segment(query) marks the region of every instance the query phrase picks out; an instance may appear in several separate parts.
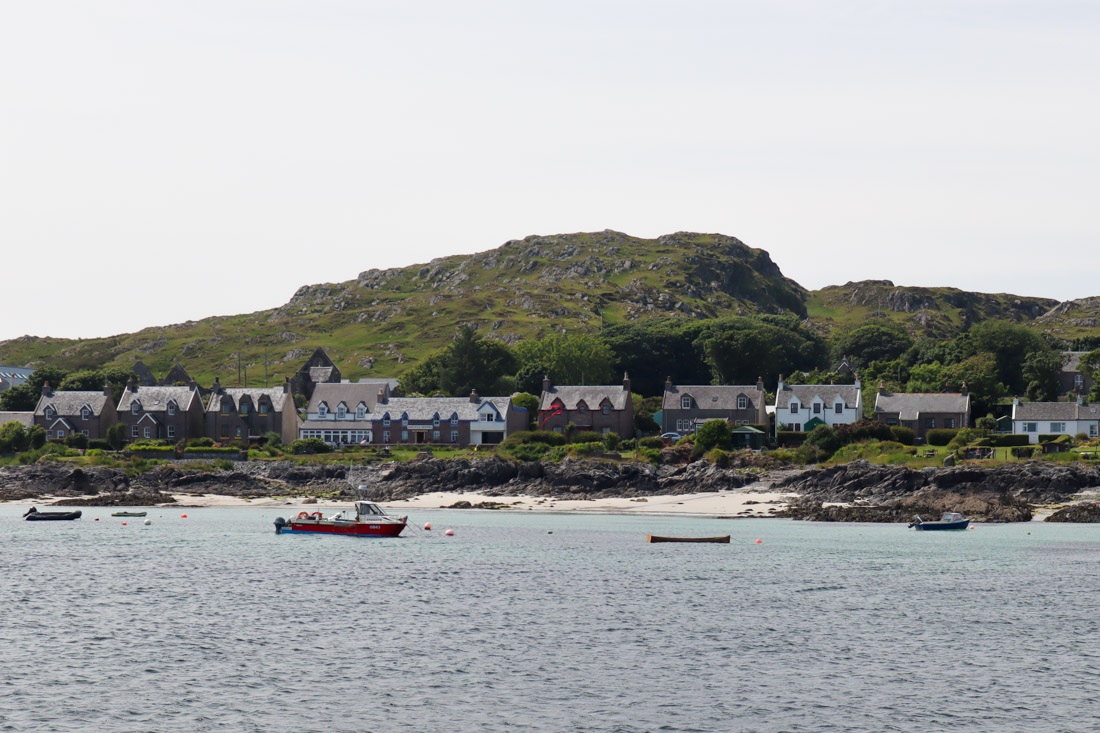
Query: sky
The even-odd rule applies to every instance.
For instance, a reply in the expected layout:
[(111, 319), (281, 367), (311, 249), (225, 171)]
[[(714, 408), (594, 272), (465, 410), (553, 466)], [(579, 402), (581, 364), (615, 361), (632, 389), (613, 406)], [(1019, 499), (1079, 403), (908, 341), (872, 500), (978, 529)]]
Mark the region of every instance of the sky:
[(302, 285), (350, 280), (363, 270), (410, 265), (446, 255), (483, 251), (528, 235), (612, 229), (647, 238), (677, 231), (721, 232), (768, 251), (786, 275), (811, 289), (863, 279), (1065, 299), (1100, 295), (1097, 258), (1100, 145), (1100, 3), (1051, 0), (609, 1), (500, 2), (227, 0), (135, 1), (0, 0), (0, 292), (6, 297), (0, 336), (90, 337), (280, 306)]

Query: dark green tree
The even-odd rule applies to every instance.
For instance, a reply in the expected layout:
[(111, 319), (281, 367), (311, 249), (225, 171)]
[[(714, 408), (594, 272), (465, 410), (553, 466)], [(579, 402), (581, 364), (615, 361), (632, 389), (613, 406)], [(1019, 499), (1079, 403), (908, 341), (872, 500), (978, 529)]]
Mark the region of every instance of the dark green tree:
[(1004, 384), (1007, 391), (1016, 394), (1022, 394), (1027, 386), (1023, 373), (1023, 363), (1028, 354), (1050, 350), (1049, 346), (1041, 336), (1028, 328), (1015, 323), (1004, 321), (991, 321), (978, 324), (957, 339), (961, 351), (967, 358), (985, 353), (992, 355), (996, 363), (997, 380)]
[(832, 345), (834, 358), (847, 357), (853, 368), (860, 369), (876, 361), (891, 361), (899, 358), (913, 346), (912, 340), (902, 329), (875, 324), (867, 324), (853, 329), (836, 337)]
[(704, 450), (715, 448), (726, 450), (732, 448), (732, 433), (729, 424), (724, 420), (707, 420), (695, 433), (695, 446)]
[(1025, 358), (1022, 366), (1023, 378), (1027, 385), (1026, 391), (1029, 400), (1046, 402), (1057, 401), (1059, 393), (1061, 368), (1068, 362), (1068, 355), (1063, 352), (1049, 350), (1029, 353)]
[[(521, 383), (519, 379), (521, 374), (527, 379), (534, 375), (532, 368), (543, 368), (554, 384), (561, 385), (595, 385), (609, 383), (615, 376), (611, 366), (613, 355), (611, 349), (597, 337), (587, 334), (556, 334), (539, 339), (520, 342), (514, 349), (519, 368), (517, 372), (517, 386), (531, 387), (525, 382)], [(541, 375), (539, 375), (538, 389), (541, 393)]]
[(504, 385), (503, 380), (514, 374), (516, 361), (511, 349), (506, 344), (478, 336), (475, 329), (464, 325), (448, 346), (429, 355), (422, 361), (401, 375), (401, 385), (404, 395), (419, 394), (429, 395), (439, 392), (456, 396), (465, 396), (475, 389), (479, 394), (488, 395), (500, 391), (511, 392), (512, 384)]
[(515, 406), (526, 409), (529, 422), (529, 429), (534, 429), (538, 414), (539, 398), (533, 394), (527, 393), (519, 393), (512, 396), (512, 401)]
[(33, 411), (37, 405), (44, 384), (48, 382), (52, 388), (57, 388), (69, 373), (65, 370), (54, 367), (47, 366), (36, 368), (24, 384), (0, 393), (0, 410), (7, 411)]

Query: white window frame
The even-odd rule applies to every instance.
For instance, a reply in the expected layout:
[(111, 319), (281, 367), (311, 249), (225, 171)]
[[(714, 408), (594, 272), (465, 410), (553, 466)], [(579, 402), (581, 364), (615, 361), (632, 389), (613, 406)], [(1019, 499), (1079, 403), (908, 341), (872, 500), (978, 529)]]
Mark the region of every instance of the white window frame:
[(87, 430), (82, 430), (81, 432), (85, 437), (89, 437), (89, 431)]
[(681, 409), (691, 409), (691, 399), (690, 395), (683, 395), (681, 398)]
[(175, 438), (175, 426), (169, 424), (166, 428), (166, 436), (170, 439)]
[(46, 407), (44, 413), (45, 419), (50, 420), (54, 419), (56, 412), (52, 407)]
[(89, 419), (91, 410), (87, 407), (83, 407), (81, 410), (81, 420), (86, 421)]
[(365, 405), (363, 403), (359, 403), (356, 408), (356, 419), (360, 420), (365, 419), (366, 411)]
[(383, 431), (382, 436), (382, 442), (386, 444), (390, 443), (390, 432), (388, 431)]
[(1050, 422), (1050, 434), (1061, 433), (1066, 433), (1066, 422)]
[(135, 400), (131, 405), (131, 414), (136, 415), (140, 414), (141, 408), (141, 404)]
[(137, 425), (133, 425), (132, 428), (131, 433), (131, 437), (134, 438), (138, 438), (139, 436), (139, 429)]
[(57, 433), (56, 434), (58, 439), (62, 439), (64, 438), (66, 434), (64, 430), (60, 429), (55, 432)]
[(1037, 433), (1038, 431), (1037, 422), (1024, 422), (1022, 425), (1022, 432), (1027, 433)]
[(382, 421), (383, 427), (390, 427), (391, 425), (391, 420), (390, 416), (387, 414), (383, 417)]
[(336, 420), (342, 420), (346, 419), (347, 413), (347, 407), (345, 403), (342, 402), (338, 404), (336, 412)]
[(739, 395), (737, 398), (737, 409), (743, 410), (748, 408), (748, 402), (747, 398), (743, 395)]
[(433, 430), (433, 441), (435, 442), (439, 442), (440, 440), (440, 432), (437, 428), (437, 430)]
[(319, 418), (323, 418), (327, 417), (328, 411), (328, 407), (326, 403), (323, 402), (318, 405), (318, 414), (317, 412)]
[(408, 442), (409, 438), (409, 431), (407, 430), (402, 430), (402, 442)]
[(147, 439), (151, 437), (151, 428), (149, 427), (144, 427), (143, 430), (143, 437)]
[(172, 416), (176, 415), (176, 404), (173, 402), (169, 402), (167, 406), (167, 415)]
[(450, 433), (450, 443), (457, 443), (459, 439), (459, 431), (453, 429)]

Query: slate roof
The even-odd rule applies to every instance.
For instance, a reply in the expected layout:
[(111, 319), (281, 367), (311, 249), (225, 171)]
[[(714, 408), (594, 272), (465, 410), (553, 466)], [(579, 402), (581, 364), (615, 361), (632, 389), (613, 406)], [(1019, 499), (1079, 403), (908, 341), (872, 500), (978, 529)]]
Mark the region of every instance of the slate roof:
[(1074, 420), (1100, 420), (1100, 404), (1090, 403), (1080, 405), (1075, 402), (1023, 402), (1014, 406), (1012, 420), (1021, 420), (1067, 421)]
[(100, 391), (54, 391), (46, 395), (41, 395), (34, 412), (35, 415), (44, 415), (45, 408), (51, 404), (56, 411), (58, 416), (72, 416), (79, 415), (83, 406), (88, 405), (94, 415), (101, 415), (105, 405), (111, 398)]
[(832, 406), (840, 399), (848, 408), (854, 408), (859, 404), (860, 396), (860, 388), (854, 385), (790, 385), (784, 384), (783, 389), (776, 392), (776, 407), (780, 409), (789, 407), (792, 398), (796, 398), (800, 406), (811, 404), (815, 397), (820, 397), (826, 405)]
[(1060, 370), (1065, 373), (1076, 373), (1080, 371), (1080, 361), (1083, 356), (1090, 352), (1080, 351), (1063, 352), (1070, 357), (1067, 362)]
[(135, 399), (141, 403), (143, 411), (148, 412), (166, 411), (168, 402), (174, 400), (180, 410), (185, 411), (189, 409), (193, 399), (200, 399), (197, 391), (183, 386), (138, 386), (136, 393), (128, 388), (124, 390), (117, 408), (120, 413), (130, 412), (132, 403)]
[(33, 424), (34, 412), (30, 411), (0, 411), (0, 425), (12, 422), (16, 422), (21, 424), (25, 427), (29, 427)]
[(274, 412), (282, 412), (288, 397), (281, 386), (276, 388), (222, 388), (221, 393), (212, 393), (206, 409), (207, 412), (217, 412), (221, 409), (222, 400), (228, 399), (232, 405), (235, 411), (239, 405), (241, 398), (248, 395), (254, 410), (259, 403), (260, 398), (265, 395), (269, 398)]
[(330, 379), (334, 368), (330, 366), (325, 367), (311, 367), (309, 370), (310, 379), (314, 382), (319, 383), (325, 383)]
[(882, 412), (899, 413), (899, 420), (917, 420), (920, 414), (937, 413), (953, 413), (962, 414), (968, 412), (970, 408), (969, 395), (964, 395), (957, 393), (891, 393), (883, 394), (879, 393), (876, 397), (875, 412)]
[(157, 386), (157, 380), (151, 371), (143, 362), (139, 360), (133, 366), (131, 370), (138, 378), (140, 386)]
[(695, 404), (692, 409), (737, 410), (737, 397), (743, 395), (754, 402), (754, 407), (759, 405), (764, 399), (764, 393), (755, 385), (673, 385), (671, 389), (666, 388), (663, 396), (662, 409), (681, 410), (681, 399), (685, 394), (691, 396)]
[(383, 383), (376, 382), (358, 383), (341, 382), (339, 383), (317, 383), (306, 412), (313, 414), (316, 413), (321, 402), (325, 402), (331, 412), (335, 412), (340, 402), (344, 402), (353, 413), (360, 401), (366, 405), (368, 412), (373, 409), (378, 397), (378, 392)]
[(0, 378), (3, 378), (12, 388), (24, 384), (34, 371), (33, 369), (23, 368), (11, 366), (0, 366)]
[(0, 375), (0, 392), (6, 391), (12, 387), (11, 383), (7, 380), (4, 376)]
[(441, 397), (409, 398), (391, 397), (384, 403), (377, 403), (371, 413), (372, 419), (381, 419), (387, 412), (393, 420), (407, 413), (410, 420), (417, 421), (431, 420), (437, 413), (441, 420), (448, 420), (452, 414), (457, 414), (458, 420), (471, 421), (478, 419), (478, 409), (487, 403), (493, 405), (502, 417), (506, 416), (510, 401), (510, 397), (481, 397), (478, 402), (471, 402), (468, 397), (451, 398)]
[(173, 366), (166, 375), (163, 381), (164, 385), (174, 385), (178, 383), (188, 383), (191, 379), (185, 368), (177, 362)]
[(609, 386), (553, 386), (547, 391), (542, 392), (540, 402), (539, 411), (549, 409), (556, 399), (560, 399), (566, 410), (575, 410), (579, 402), (583, 401), (589, 409), (597, 409), (602, 403), (605, 398), (609, 400), (613, 409), (620, 410), (625, 409), (630, 399), (630, 392), (624, 389), (622, 385), (611, 385)]

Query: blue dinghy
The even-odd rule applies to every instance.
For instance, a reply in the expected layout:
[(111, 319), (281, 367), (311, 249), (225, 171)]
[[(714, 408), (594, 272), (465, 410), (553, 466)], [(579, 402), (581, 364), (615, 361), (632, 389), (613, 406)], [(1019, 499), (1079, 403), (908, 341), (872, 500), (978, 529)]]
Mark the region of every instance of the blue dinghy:
[(960, 513), (946, 512), (940, 521), (924, 521), (920, 516), (916, 516), (914, 520), (908, 526), (917, 530), (964, 530), (968, 528), (970, 520), (964, 517)]

